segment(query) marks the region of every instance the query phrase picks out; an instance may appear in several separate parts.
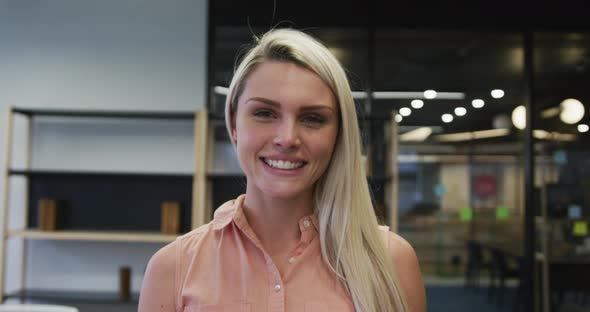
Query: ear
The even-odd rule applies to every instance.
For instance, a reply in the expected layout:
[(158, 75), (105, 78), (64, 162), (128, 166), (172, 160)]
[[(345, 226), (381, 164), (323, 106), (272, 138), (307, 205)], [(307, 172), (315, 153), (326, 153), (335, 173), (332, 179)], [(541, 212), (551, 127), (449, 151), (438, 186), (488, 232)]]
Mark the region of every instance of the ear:
[(234, 143), (237, 143), (237, 133), (235, 128), (236, 127), (232, 128), (231, 132), (232, 134), (232, 139)]

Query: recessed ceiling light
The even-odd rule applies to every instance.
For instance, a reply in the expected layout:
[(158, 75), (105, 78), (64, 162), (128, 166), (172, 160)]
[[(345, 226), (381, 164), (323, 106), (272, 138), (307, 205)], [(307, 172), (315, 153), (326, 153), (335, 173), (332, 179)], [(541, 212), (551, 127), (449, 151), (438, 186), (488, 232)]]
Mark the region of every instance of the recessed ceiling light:
[(491, 91), (491, 93), (492, 97), (497, 98), (502, 98), (504, 95), (504, 91), (500, 89), (495, 89)]
[(585, 113), (585, 109), (583, 104), (579, 100), (570, 98), (563, 100), (560, 104), (561, 111), (560, 114), (560, 118), (564, 123), (569, 124), (574, 124), (580, 121), (583, 117)]
[(482, 108), (484, 106), (485, 102), (481, 99), (474, 99), (472, 102), (472, 106), (475, 108)]
[(443, 114), (441, 118), (443, 122), (448, 123), (452, 122), (453, 120), (453, 115), (449, 114)]
[(400, 122), (404, 119), (403, 118), (400, 114), (396, 114), (395, 117), (395, 121), (399, 123)]
[(424, 97), (427, 99), (432, 99), (436, 98), (437, 94), (438, 93), (434, 90), (427, 90), (425, 91), (424, 92)]
[(587, 124), (579, 124), (577, 127), (577, 129), (580, 133), (584, 133), (589, 131), (590, 128), (589, 127)]
[(416, 109), (419, 109), (423, 107), (424, 106), (424, 102), (423, 101), (419, 99), (416, 99), (411, 101), (411, 106)]
[(399, 112), (402, 116), (406, 117), (410, 115), (411, 113), (411, 109), (406, 107), (402, 107)]
[(521, 105), (520, 105), (513, 110), (511, 118), (514, 126), (519, 129), (522, 130), (526, 128), (526, 110), (525, 106)]
[(455, 113), (455, 115), (460, 116), (464, 116), (466, 114), (467, 110), (463, 107), (456, 107), (454, 111)]

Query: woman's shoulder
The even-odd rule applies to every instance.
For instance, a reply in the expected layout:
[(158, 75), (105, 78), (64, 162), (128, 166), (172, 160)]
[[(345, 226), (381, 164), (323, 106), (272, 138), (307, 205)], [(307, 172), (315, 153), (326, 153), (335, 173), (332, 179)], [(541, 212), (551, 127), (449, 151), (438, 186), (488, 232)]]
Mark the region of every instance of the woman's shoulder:
[(425, 296), (425, 290), (418, 258), (414, 249), (408, 241), (398, 234), (393, 232), (386, 226), (380, 226), (380, 231), (385, 241), (388, 250), (393, 260), (397, 275), (406, 295), (406, 299), (411, 311), (426, 311)]
[(394, 254), (404, 253), (402, 254), (410, 253), (415, 255), (414, 249), (408, 241), (398, 234), (390, 230), (389, 226), (379, 225), (379, 230), (386, 244), (388, 250)]
[(158, 250), (151, 258), (150, 263), (158, 264), (159, 267), (168, 267), (173, 268), (177, 257), (187, 249), (198, 244), (203, 237), (203, 234), (207, 233), (210, 228), (210, 224), (206, 224), (176, 238)]

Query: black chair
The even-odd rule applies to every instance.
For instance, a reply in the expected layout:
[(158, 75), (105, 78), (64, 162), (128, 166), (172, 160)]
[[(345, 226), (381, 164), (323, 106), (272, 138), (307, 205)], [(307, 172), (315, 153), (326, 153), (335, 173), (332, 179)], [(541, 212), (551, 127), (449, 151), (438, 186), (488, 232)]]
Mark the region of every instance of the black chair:
[(479, 242), (473, 241), (468, 241), (467, 244), (467, 264), (465, 274), (465, 287), (479, 289), (480, 283), (480, 277), (483, 270), (491, 271), (491, 263), (484, 260), (483, 248)]
[[(513, 278), (518, 280), (517, 290), (514, 304), (515, 310), (519, 307), (523, 288), (524, 286), (520, 260), (516, 261), (518, 262), (517, 267), (510, 266), (507, 259), (505, 252), (497, 249), (492, 249), (492, 281), (490, 285), (490, 298), (496, 297), (496, 302), (499, 306), (503, 305), (504, 298), (506, 291), (506, 286), (505, 284), (507, 279)], [(498, 284), (495, 283), (497, 279)]]

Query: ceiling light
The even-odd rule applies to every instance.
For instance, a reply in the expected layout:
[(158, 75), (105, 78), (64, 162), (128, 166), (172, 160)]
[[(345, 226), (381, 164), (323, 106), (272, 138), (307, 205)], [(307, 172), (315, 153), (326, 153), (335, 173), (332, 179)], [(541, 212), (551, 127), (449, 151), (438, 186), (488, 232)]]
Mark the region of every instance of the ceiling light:
[(361, 91), (352, 91), (352, 95), (354, 99), (366, 99), (367, 97), (367, 92)]
[(427, 99), (433, 99), (437, 97), (437, 92), (434, 90), (428, 90), (424, 91), (424, 97)]
[(443, 114), (441, 118), (443, 122), (448, 123), (452, 122), (453, 120), (453, 115), (449, 114)]
[(401, 107), (403, 108), (400, 108), (399, 112), (402, 116), (406, 117), (410, 115), (411, 113), (411, 109), (406, 107)]
[(400, 114), (396, 114), (395, 117), (395, 121), (399, 123), (400, 122), (404, 119), (403, 118)]
[(402, 134), (399, 137), (401, 142), (407, 142), (411, 141), (416, 142), (420, 142), (426, 140), (432, 133), (432, 129), (429, 127), (421, 127), (416, 129), (415, 129)]
[(569, 124), (574, 124), (580, 121), (584, 116), (585, 111), (584, 106), (578, 99), (568, 98), (560, 103), (561, 110), (560, 114), (560, 118), (564, 123)]
[(472, 106), (475, 108), (482, 108), (484, 106), (485, 102), (481, 99), (474, 99), (472, 102)]
[(567, 134), (556, 132), (550, 132), (543, 130), (539, 129), (535, 129), (534, 131), (533, 129), (533, 136), (537, 139), (543, 140), (562, 141), (575, 141), (576, 139), (576, 135), (571, 134)]
[(586, 124), (580, 124), (577, 126), (577, 130), (581, 133), (584, 133), (589, 131), (589, 126)]
[(533, 137), (535, 137), (537, 139), (547, 139), (550, 137), (550, 133), (544, 130), (539, 129), (535, 129), (534, 131), (533, 129)]
[(423, 101), (419, 99), (416, 99), (411, 101), (411, 106), (416, 109), (419, 109), (423, 107), (424, 106), (424, 102)]
[(473, 132), (474, 136), (474, 139), (479, 139), (496, 137), (503, 136), (510, 134), (510, 129), (491, 129), (489, 130), (485, 130), (477, 131)]
[(466, 132), (446, 134), (437, 135), (436, 138), (439, 141), (445, 142), (458, 141), (463, 141), (481, 139), (498, 137), (505, 136), (510, 134), (510, 129), (491, 129), (489, 130), (485, 130), (470, 132)]
[(214, 92), (221, 95), (227, 95), (229, 92), (229, 88), (220, 86), (215, 86), (214, 88)]
[(495, 99), (502, 98), (504, 95), (504, 91), (500, 89), (495, 89), (491, 91), (491, 93), (492, 97), (497, 98)]
[(455, 115), (460, 116), (464, 116), (466, 114), (467, 110), (463, 107), (456, 107), (454, 111), (455, 113)]
[[(423, 92), (399, 91), (376, 91), (371, 93), (374, 99), (409, 99), (426, 98)], [(461, 92), (436, 92), (436, 98), (442, 100), (462, 100), (465, 98), (465, 94)]]
[(546, 119), (549, 118), (551, 118), (560, 115), (561, 111), (561, 107), (557, 106), (559, 107), (552, 107), (545, 109), (541, 112), (541, 117)]
[(521, 130), (525, 129), (526, 127), (526, 108), (522, 105), (520, 105), (513, 110), (512, 115), (512, 122), (515, 127)]

